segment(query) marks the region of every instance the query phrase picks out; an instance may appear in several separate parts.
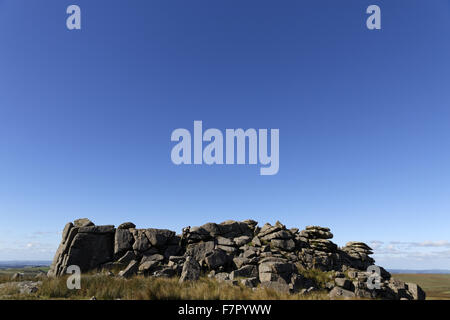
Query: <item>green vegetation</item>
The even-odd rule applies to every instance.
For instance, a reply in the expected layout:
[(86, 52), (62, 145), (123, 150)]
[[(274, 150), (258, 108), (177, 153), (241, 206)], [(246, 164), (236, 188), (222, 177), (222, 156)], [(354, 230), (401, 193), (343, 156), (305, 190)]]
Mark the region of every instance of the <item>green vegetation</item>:
[(325, 272), (318, 269), (305, 269), (299, 265), (298, 264), (297, 268), (300, 274), (304, 276), (305, 278), (310, 279), (320, 288), (325, 288), (326, 283), (333, 280), (333, 271), (329, 272)]
[(427, 296), (426, 299), (429, 300), (445, 300), (450, 299), (450, 274), (393, 274), (394, 278), (405, 282), (409, 282), (416, 283), (425, 291)]

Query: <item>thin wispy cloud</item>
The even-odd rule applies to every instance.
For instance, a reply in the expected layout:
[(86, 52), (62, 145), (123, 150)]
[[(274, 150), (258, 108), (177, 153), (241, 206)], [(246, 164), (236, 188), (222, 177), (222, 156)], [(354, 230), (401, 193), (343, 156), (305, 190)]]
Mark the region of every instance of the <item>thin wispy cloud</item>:
[(385, 242), (377, 240), (369, 241), (369, 245), (374, 249), (374, 258), (379, 261), (383, 261), (385, 263), (391, 261), (398, 261), (399, 259), (405, 261), (429, 262), (438, 261), (445, 261), (450, 260), (450, 242), (446, 240), (414, 242), (398, 241), (393, 241)]

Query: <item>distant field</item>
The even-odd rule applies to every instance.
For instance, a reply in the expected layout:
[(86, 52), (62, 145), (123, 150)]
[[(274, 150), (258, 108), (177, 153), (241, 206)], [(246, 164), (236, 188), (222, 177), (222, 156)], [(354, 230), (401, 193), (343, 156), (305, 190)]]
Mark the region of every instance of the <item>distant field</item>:
[(450, 274), (393, 274), (393, 277), (399, 280), (406, 282), (411, 282), (416, 283), (425, 291), (427, 296), (427, 300), (450, 300)]
[(49, 267), (43, 266), (41, 267), (32, 267), (18, 268), (14, 268), (0, 269), (0, 283), (2, 283), (7, 282), (11, 280), (11, 276), (16, 273), (23, 273), (26, 280), (30, 280), (34, 278), (34, 276), (40, 272), (45, 272), (46, 274), (49, 269)]

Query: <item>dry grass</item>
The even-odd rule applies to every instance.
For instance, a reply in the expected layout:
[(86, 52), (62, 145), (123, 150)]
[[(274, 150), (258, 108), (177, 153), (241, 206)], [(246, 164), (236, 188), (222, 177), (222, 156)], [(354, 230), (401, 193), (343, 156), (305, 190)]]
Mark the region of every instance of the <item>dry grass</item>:
[[(198, 281), (179, 284), (177, 278), (159, 278), (136, 276), (130, 279), (126, 279), (100, 274), (91, 273), (81, 276), (81, 290), (71, 290), (67, 288), (67, 277), (41, 279), (43, 283), (35, 294), (19, 294), (16, 286), (1, 283), (11, 282), (11, 273), (6, 274), (0, 273), (0, 299), (89, 299), (94, 296), (98, 299), (112, 300), (116, 299), (131, 300), (241, 300), (319, 300), (328, 299), (327, 291), (316, 291), (306, 295), (282, 293), (271, 289), (261, 287), (253, 290), (240, 284), (235, 286), (202, 276)], [(329, 274), (318, 270), (299, 270), (303, 275), (313, 280), (322, 289), (329, 278)], [(15, 281), (36, 280), (31, 273)]]
[(7, 296), (16, 296), (20, 294), (20, 291), (16, 285), (13, 284), (15, 283), (5, 283), (0, 285), (0, 297)]
[(11, 277), (11, 275), (9, 275), (3, 274), (5, 275), (0, 275), (0, 284), (1, 284), (12, 282), (29, 281), (36, 281), (35, 275), (24, 275), (24, 276), (13, 280)]
[(80, 290), (69, 290), (66, 285), (67, 277), (56, 278), (44, 280), (42, 285), (37, 293), (20, 297), (15, 294), (14, 298), (37, 299), (88, 299), (94, 296), (98, 299), (115, 300), (113, 299), (134, 300), (228, 300), (234, 299), (243, 300), (283, 300), (328, 299), (326, 292), (315, 292), (305, 295), (281, 293), (267, 288), (259, 288), (255, 290), (240, 285), (234, 286), (224, 283), (220, 283), (212, 279), (205, 277), (200, 278), (198, 281), (179, 284), (177, 278), (157, 278), (137, 276), (130, 279), (126, 279), (111, 277), (104, 275), (87, 275), (82, 277)]

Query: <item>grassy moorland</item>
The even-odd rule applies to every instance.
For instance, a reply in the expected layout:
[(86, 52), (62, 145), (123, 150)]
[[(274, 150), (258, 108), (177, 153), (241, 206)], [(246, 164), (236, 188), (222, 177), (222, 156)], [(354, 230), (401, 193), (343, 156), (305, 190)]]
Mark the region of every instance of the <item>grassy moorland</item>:
[(194, 282), (187, 282), (179, 284), (177, 278), (155, 278), (139, 276), (127, 279), (102, 275), (86, 275), (81, 278), (81, 290), (69, 290), (66, 285), (67, 277), (45, 279), (37, 292), (32, 294), (20, 294), (19, 290), (10, 285), (0, 288), (0, 299), (87, 299), (91, 298), (113, 300), (117, 299), (148, 300), (229, 300), (234, 299), (257, 300), (270, 300), (327, 299), (328, 297), (325, 291), (313, 292), (307, 295), (281, 293), (267, 288), (260, 288), (253, 290), (242, 285), (231, 285), (204, 277)]
[[(81, 290), (71, 290), (67, 288), (67, 280), (68, 276), (56, 278), (36, 278), (37, 273), (48, 270), (48, 268), (34, 268), (8, 269), (0, 270), (0, 299), (89, 299), (93, 297), (97, 299), (116, 300), (114, 299), (133, 300), (228, 300), (234, 299), (257, 300), (318, 300), (329, 299), (325, 286), (325, 284), (329, 279), (330, 273), (314, 270), (299, 270), (305, 277), (312, 280), (321, 289), (304, 295), (283, 293), (272, 289), (262, 287), (255, 289), (247, 288), (238, 281), (238, 285), (232, 285), (211, 279), (204, 275), (198, 281), (179, 284), (177, 278), (160, 278), (137, 276), (127, 279), (112, 276), (102, 273), (92, 273), (84, 274), (81, 278)], [(23, 281), (42, 281), (37, 292), (30, 294), (20, 293), (18, 287), (13, 284)], [(20, 272), (24, 274), (20, 279), (11, 280), (11, 276), (16, 272)]]
[[(0, 269), (0, 299), (89, 299), (94, 296), (98, 299), (112, 300), (116, 299), (159, 300), (188, 300), (192, 299), (207, 300), (223, 300), (236, 299), (259, 300), (302, 300), (309, 299), (320, 300), (329, 299), (326, 290), (319, 290), (306, 295), (281, 293), (267, 288), (260, 288), (253, 290), (242, 285), (232, 285), (218, 282), (205, 276), (198, 281), (179, 284), (177, 278), (168, 279), (138, 276), (128, 279), (113, 277), (103, 274), (88, 274), (81, 277), (81, 290), (69, 290), (66, 283), (68, 277), (54, 278), (36, 278), (36, 274), (48, 271), (47, 267), (29, 267), (17, 269)], [(393, 274), (394, 278), (407, 282), (411, 282), (419, 284), (427, 294), (427, 299), (450, 299), (450, 274)], [(299, 270), (304, 276), (312, 280), (320, 287), (324, 288), (325, 284), (329, 279), (329, 273), (314, 270)], [(24, 281), (42, 281), (38, 291), (30, 294), (22, 293), (14, 284)], [(22, 272), (23, 276), (15, 280), (11, 280), (11, 276), (17, 272)]]
[(425, 291), (427, 295), (426, 300), (446, 300), (450, 299), (450, 274), (393, 274), (393, 277), (402, 281), (416, 283)]

